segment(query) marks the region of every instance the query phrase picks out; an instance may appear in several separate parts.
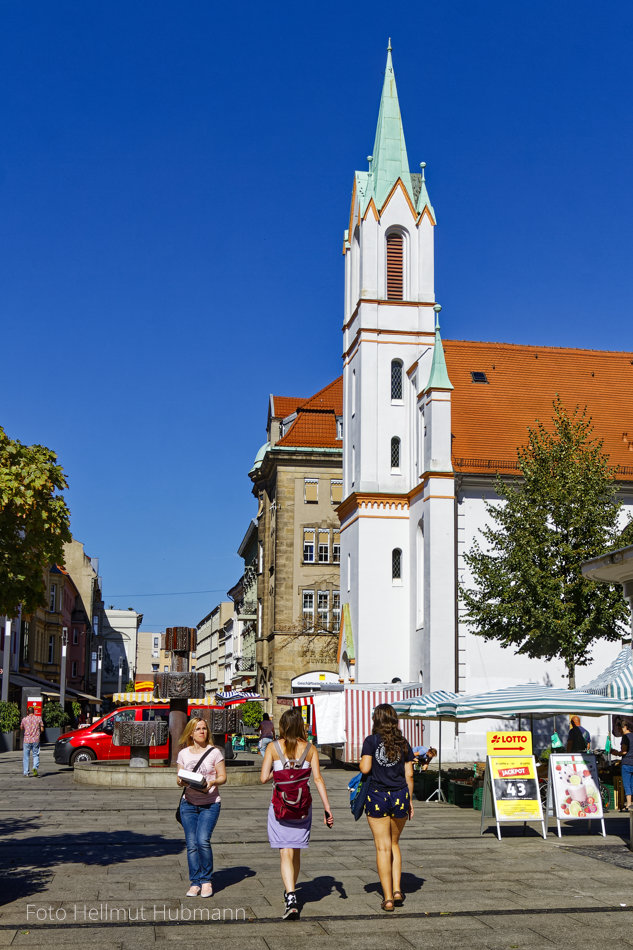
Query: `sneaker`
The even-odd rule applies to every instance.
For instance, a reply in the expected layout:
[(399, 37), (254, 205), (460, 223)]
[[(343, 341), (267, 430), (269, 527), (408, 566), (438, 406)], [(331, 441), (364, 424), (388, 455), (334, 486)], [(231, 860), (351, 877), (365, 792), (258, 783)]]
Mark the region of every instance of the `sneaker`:
[(295, 892), (290, 892), (288, 893), (284, 892), (285, 905), (282, 917), (283, 920), (299, 920), (299, 908)]
[(38, 775), (38, 771), (35, 767), (32, 771), (32, 775), (33, 777), (37, 777)]

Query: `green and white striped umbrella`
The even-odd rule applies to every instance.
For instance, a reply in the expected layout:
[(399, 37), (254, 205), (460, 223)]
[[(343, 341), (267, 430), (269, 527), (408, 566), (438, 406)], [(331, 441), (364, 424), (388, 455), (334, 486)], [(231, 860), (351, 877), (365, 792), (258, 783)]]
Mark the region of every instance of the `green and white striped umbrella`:
[(624, 701), (633, 701), (633, 652), (630, 647), (621, 651), (613, 662), (597, 677), (581, 689), (587, 692)]
[(438, 690), (430, 693), (398, 701), (391, 704), (401, 718), (437, 719), (441, 718), (450, 719), (454, 718), (450, 711), (443, 716), (437, 711), (441, 703), (448, 708), (459, 699), (458, 694), (450, 691)]
[(456, 721), (466, 721), (472, 719), (494, 717), (510, 718), (514, 716), (534, 716), (542, 718), (555, 715), (572, 714), (595, 716), (619, 713), (625, 715), (633, 715), (633, 701), (625, 702), (579, 690), (571, 690), (533, 684), (525, 684), (501, 689), (485, 693), (457, 695), (456, 699), (438, 703), (437, 714), (443, 718), (454, 717)]

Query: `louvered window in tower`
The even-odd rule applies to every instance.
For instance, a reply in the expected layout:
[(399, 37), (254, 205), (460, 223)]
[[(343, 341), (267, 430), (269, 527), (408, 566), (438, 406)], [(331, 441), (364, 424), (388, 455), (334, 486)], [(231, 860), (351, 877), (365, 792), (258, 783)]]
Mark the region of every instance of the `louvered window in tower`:
[(403, 300), (404, 278), (403, 255), (404, 248), (403, 235), (397, 232), (388, 233), (386, 240), (387, 250), (387, 299), (396, 300)]

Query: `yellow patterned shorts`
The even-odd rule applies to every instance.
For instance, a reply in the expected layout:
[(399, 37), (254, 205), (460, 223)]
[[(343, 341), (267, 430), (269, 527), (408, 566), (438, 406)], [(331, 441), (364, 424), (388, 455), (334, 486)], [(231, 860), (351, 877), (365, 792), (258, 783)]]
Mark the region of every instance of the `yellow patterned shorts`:
[(399, 789), (392, 789), (380, 788), (370, 784), (365, 807), (365, 812), (369, 817), (378, 818), (386, 817), (399, 818), (407, 818), (409, 814), (409, 791), (406, 785)]

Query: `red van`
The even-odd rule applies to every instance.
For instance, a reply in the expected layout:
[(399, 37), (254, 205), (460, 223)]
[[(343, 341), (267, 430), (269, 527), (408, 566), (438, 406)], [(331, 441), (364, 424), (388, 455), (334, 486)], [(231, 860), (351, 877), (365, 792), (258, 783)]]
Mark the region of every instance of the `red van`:
[[(60, 765), (73, 765), (77, 762), (86, 762), (98, 760), (130, 759), (130, 746), (114, 746), (112, 741), (115, 721), (145, 721), (158, 719), (169, 720), (169, 707), (164, 705), (143, 705), (117, 708), (92, 724), (62, 735), (56, 741), (54, 751), (54, 761)], [(168, 742), (163, 745), (151, 746), (149, 750), (150, 760), (169, 759), (169, 747)]]

